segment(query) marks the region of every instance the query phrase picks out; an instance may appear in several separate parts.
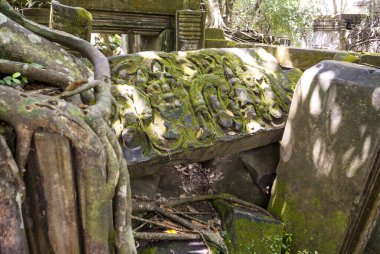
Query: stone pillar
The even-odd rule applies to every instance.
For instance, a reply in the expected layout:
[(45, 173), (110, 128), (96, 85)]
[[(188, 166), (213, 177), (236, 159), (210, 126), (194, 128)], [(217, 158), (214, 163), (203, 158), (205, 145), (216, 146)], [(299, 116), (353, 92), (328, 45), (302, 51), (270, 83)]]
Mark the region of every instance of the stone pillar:
[(312, 47), (320, 49), (345, 49), (345, 39), (346, 23), (339, 19), (334, 19), (326, 17), (325, 18), (316, 20), (313, 23), (313, 30)]
[(74, 7), (63, 5), (55, 1), (52, 1), (51, 5), (50, 20), (49, 25), (51, 28), (67, 32), (85, 40), (89, 41), (91, 40), (92, 24), (92, 16), (89, 12), (82, 8), (78, 7)]
[(204, 36), (205, 32), (205, 12), (200, 11), (184, 10), (178, 10), (176, 16), (176, 47), (177, 51), (198, 50), (196, 49), (204, 48), (205, 41)]

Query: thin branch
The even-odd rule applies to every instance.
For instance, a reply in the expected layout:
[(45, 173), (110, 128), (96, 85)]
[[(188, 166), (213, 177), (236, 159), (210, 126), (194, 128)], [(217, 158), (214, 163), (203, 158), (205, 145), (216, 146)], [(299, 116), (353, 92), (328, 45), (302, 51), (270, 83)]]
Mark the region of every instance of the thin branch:
[(142, 222), (148, 223), (154, 225), (164, 228), (171, 229), (175, 229), (177, 231), (188, 232), (190, 231), (186, 230), (176, 227), (171, 226), (164, 223), (158, 222), (151, 220), (149, 220), (135, 216), (132, 216), (132, 219), (135, 220)]
[(219, 194), (210, 194), (212, 195), (197, 196), (169, 201), (167, 204), (168, 206), (173, 207), (182, 205), (194, 202), (207, 201), (205, 200), (220, 199), (225, 200), (230, 202), (235, 203), (251, 208), (260, 212), (268, 216), (272, 217), (272, 215), (266, 210), (265, 209), (254, 204), (237, 198), (232, 196), (225, 195)]
[(57, 96), (57, 97), (61, 99), (64, 98), (70, 97), (81, 93), (90, 89), (92, 89), (100, 85), (100, 81), (92, 81), (82, 85), (76, 89), (75, 90), (67, 91), (64, 92)]
[(162, 233), (142, 232), (133, 232), (135, 239), (146, 240), (197, 240), (201, 239), (201, 236), (198, 234), (172, 234)]

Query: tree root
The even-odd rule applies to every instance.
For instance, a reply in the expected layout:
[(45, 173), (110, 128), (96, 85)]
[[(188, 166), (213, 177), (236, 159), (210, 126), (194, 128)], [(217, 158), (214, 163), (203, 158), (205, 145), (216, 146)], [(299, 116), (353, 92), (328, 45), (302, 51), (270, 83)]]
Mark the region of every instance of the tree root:
[[(60, 133), (68, 138), (74, 147), (78, 182), (78, 189), (80, 209), (82, 222), (82, 229), (84, 233), (84, 245), (86, 252), (97, 252), (106, 253), (110, 252), (109, 242), (109, 233), (116, 229), (116, 241), (115, 245), (117, 253), (135, 253), (135, 251), (129, 214), (131, 214), (129, 176), (125, 161), (115, 135), (105, 122), (101, 116), (96, 119), (83, 114), (79, 109), (67, 102), (43, 95), (33, 97), (27, 94), (8, 87), (0, 86), (0, 120), (16, 127), (19, 139), (18, 146), (20, 157), (20, 166), (24, 164), (29, 150), (31, 137), (33, 131), (41, 128), (52, 132)], [(114, 198), (114, 206), (111, 205)]]
[[(116, 104), (110, 90), (110, 70), (108, 60), (95, 48), (87, 42), (67, 33), (50, 29), (28, 20), (18, 13), (4, 0), (0, 0), (0, 12), (28, 30), (49, 40), (76, 50), (91, 61), (94, 66), (94, 80), (95, 104), (82, 111), (71, 104), (56, 98), (40, 95), (32, 96), (7, 87), (0, 87), (0, 120), (5, 122), (16, 128), (18, 137), (17, 160), (20, 166), (24, 166), (29, 151), (31, 136), (34, 130), (41, 129), (62, 134), (70, 140), (74, 148), (75, 166), (77, 175), (79, 204), (84, 242), (84, 249), (86, 253), (106, 253), (113, 252), (113, 246), (109, 246), (110, 232), (116, 231), (115, 248), (117, 253), (136, 253), (131, 226), (131, 195), (127, 165), (120, 146), (114, 132), (108, 127), (112, 106)], [(45, 74), (38, 78), (43, 79), (43, 81), (56, 86), (67, 86), (67, 81), (58, 73), (50, 73), (42, 69), (35, 69), (28, 65), (28, 69)], [(9, 67), (8, 73), (17, 70), (27, 77), (32, 77), (35, 73), (23, 72), (19, 68), (25, 65), (3, 60), (4, 65)]]
[(32, 80), (47, 83), (59, 88), (64, 89), (69, 85), (69, 83), (73, 81), (71, 78), (64, 74), (53, 70), (36, 67), (31, 64), (24, 63), (7, 60), (0, 59), (0, 73), (11, 75), (14, 73), (19, 72), (23, 76), (28, 77), (29, 80)]

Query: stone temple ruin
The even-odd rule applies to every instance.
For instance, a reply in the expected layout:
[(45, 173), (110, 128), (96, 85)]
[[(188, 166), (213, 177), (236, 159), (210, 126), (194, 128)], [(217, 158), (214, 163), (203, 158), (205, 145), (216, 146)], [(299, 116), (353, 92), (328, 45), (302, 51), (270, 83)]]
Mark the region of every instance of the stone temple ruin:
[[(181, 164), (206, 162), (223, 167), (224, 185), (219, 190), (254, 203), (268, 210), (263, 213), (248, 211), (236, 204), (231, 205), (219, 200), (213, 203), (220, 215), (229, 253), (281, 253), (282, 242), (290, 238), (291, 253), (363, 253), (374, 254), (380, 252), (380, 159), (380, 56), (339, 51), (315, 50), (254, 44), (242, 45), (233, 44), (233, 48), (205, 48), (204, 12), (199, 11), (199, 1), (126, 1), (96, 1), (64, 0), (62, 4), (86, 8), (91, 14), (85, 16), (81, 25), (95, 32), (129, 33), (131, 43), (135, 40), (145, 41), (138, 48), (149, 51), (108, 58), (111, 65), (112, 92), (120, 107), (120, 115), (114, 122), (113, 127), (121, 143), (131, 176), (133, 194), (155, 198), (161, 181), (175, 186), (178, 175), (168, 177), (164, 169)], [(52, 137), (42, 131), (34, 139), (35, 152), (29, 166), (47, 179), (52, 170), (70, 166), (52, 162), (48, 168), (41, 151), (55, 149), (71, 160), (69, 142), (61, 137)], [(84, 9), (67, 8), (54, 2), (51, 21), (55, 27), (64, 30), (65, 12), (70, 18)], [(163, 253), (169, 249), (185, 254), (189, 244), (181, 242), (166, 246), (159, 245), (145, 249), (140, 253)], [(76, 34), (88, 40), (90, 32), (81, 29)], [(264, 189), (273, 185), (270, 200)], [(192, 247), (189, 251), (203, 251), (205, 246)], [(44, 202), (55, 202), (53, 196), (46, 195)], [(63, 234), (62, 241), (70, 242), (70, 238)], [(26, 10), (24, 14), (32, 16), (33, 10)], [(54, 183), (42, 182), (51, 186), (52, 192)], [(247, 197), (247, 191), (255, 194)], [(47, 22), (40, 17), (40, 23)], [(46, 141), (56, 139), (52, 144)], [(173, 174), (179, 174), (180, 167)]]

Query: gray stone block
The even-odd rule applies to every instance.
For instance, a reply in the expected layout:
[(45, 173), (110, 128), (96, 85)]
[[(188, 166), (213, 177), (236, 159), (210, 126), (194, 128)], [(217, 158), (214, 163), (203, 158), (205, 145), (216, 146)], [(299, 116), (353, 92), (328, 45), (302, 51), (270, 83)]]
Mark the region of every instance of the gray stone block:
[(380, 199), (378, 187), (380, 183), (379, 162), (380, 138), (380, 70), (349, 63), (330, 61), (324, 61), (305, 72), (296, 88), (281, 144), (280, 162), (277, 171), (277, 178), (269, 206), (269, 210), (282, 219), (286, 226), (286, 230), (294, 236), (292, 249), (296, 252), (306, 250), (321, 253), (361, 253), (369, 239), (380, 208)]

